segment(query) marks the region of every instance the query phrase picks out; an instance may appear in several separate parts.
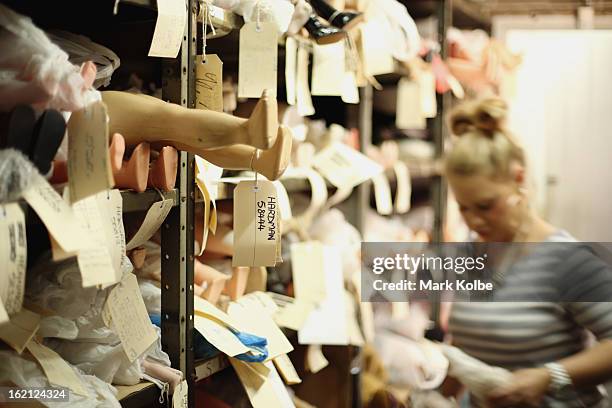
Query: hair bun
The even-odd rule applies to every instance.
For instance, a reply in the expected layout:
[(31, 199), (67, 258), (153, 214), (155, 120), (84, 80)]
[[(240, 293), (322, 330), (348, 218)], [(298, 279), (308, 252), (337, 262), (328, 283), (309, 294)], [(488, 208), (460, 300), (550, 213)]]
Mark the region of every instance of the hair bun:
[(492, 97), (480, 99), (463, 103), (453, 109), (449, 117), (449, 125), (453, 134), (460, 136), (472, 131), (478, 130), (488, 137), (492, 137), (497, 131), (503, 131), (507, 112), (507, 103), (500, 98)]

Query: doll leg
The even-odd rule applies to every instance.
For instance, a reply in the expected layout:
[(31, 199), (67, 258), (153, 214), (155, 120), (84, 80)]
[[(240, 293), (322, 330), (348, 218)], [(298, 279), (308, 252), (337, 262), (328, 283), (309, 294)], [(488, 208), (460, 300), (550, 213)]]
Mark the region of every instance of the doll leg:
[(122, 166), (118, 171), (114, 172), (115, 183), (118, 188), (129, 188), (141, 193), (146, 190), (149, 171), (150, 147), (148, 143), (141, 143), (136, 146), (129, 160), (130, 161), (124, 161)]
[(235, 144), (244, 144), (267, 150), (274, 142), (278, 131), (277, 106), (275, 97), (265, 90), (248, 120), (223, 113), (205, 110), (188, 109), (175, 104), (167, 103), (158, 99), (144, 95), (136, 95), (124, 92), (108, 91), (102, 93), (103, 100), (107, 106), (110, 121), (109, 125), (111, 133), (118, 132), (124, 136), (127, 145), (132, 146), (142, 142), (162, 142), (178, 149), (200, 154), (202, 150), (222, 147)]
[(173, 189), (176, 181), (178, 164), (178, 154), (177, 150), (170, 146), (166, 146), (161, 149), (157, 158), (151, 163), (148, 179), (148, 186), (155, 187), (167, 192)]
[(255, 148), (248, 146), (233, 146), (210, 150), (206, 150), (201, 153), (202, 157), (214, 164), (225, 169), (236, 170), (251, 170), (251, 159), (253, 162), (253, 169), (270, 180), (275, 180), (280, 177), (288, 165), (290, 159), (292, 142), (292, 137), (290, 129), (281, 125), (278, 132), (278, 136), (274, 145), (269, 149), (261, 150), (258, 156), (254, 156)]

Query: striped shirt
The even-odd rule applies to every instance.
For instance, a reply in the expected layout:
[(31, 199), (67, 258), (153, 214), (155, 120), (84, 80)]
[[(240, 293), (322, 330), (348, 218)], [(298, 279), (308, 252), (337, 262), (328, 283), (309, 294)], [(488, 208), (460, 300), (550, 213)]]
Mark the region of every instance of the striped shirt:
[[(612, 339), (612, 274), (591, 251), (577, 245), (571, 247), (573, 253), (549, 251), (550, 253), (540, 251), (532, 254), (525, 260), (514, 265), (505, 272), (502, 285), (495, 289), (494, 298), (496, 302), (453, 303), (449, 323), (454, 345), (468, 354), (488, 364), (503, 367), (510, 370), (540, 366), (575, 354), (585, 349), (593, 335), (598, 339)], [(579, 388), (571, 398), (561, 400), (546, 396), (542, 407), (553, 408), (594, 407), (605, 407), (609, 406), (604, 392), (598, 386)], [(611, 302), (564, 302), (563, 299), (588, 299), (592, 292), (596, 292), (599, 300), (604, 293)], [(570, 242), (575, 240), (566, 232), (556, 232), (546, 242)], [(557, 291), (558, 302), (548, 301), (555, 297), (550, 294), (551, 290)], [(523, 294), (521, 302), (512, 302), (518, 292)]]

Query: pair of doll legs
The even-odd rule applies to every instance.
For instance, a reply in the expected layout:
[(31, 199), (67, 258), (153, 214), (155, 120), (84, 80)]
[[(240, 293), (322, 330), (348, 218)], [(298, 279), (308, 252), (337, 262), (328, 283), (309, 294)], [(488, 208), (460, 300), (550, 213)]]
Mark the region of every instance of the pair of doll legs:
[[(252, 169), (271, 179), (277, 179), (288, 165), (291, 149), (292, 137), (289, 129), (278, 124), (277, 104), (275, 98), (265, 91), (249, 119), (238, 118), (228, 114), (204, 110), (189, 109), (145, 95), (138, 95), (122, 92), (102, 92), (103, 100), (107, 106), (110, 121), (109, 126), (111, 134), (118, 133), (122, 134), (127, 146), (134, 146), (144, 142), (160, 145), (167, 145), (199, 155), (214, 164), (227, 169), (241, 170)], [(257, 149), (263, 149), (259, 154), (255, 154)]]

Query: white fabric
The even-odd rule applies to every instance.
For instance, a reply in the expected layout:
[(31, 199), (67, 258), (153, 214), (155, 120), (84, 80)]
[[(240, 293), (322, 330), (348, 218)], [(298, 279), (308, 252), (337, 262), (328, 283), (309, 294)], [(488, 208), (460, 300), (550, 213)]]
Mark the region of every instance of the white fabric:
[(0, 55), (0, 111), (8, 111), (19, 104), (32, 104), (39, 109), (54, 108), (60, 110), (74, 111), (83, 107), (87, 102), (85, 84), (78, 67), (69, 62), (67, 54), (49, 40), (43, 31), (33, 25), (31, 19), (17, 14), (0, 3), (0, 47), (3, 51)]
[[(94, 376), (88, 375), (84, 375), (78, 368), (72, 367), (82, 381), (89, 394), (87, 397), (76, 394), (71, 391), (69, 402), (40, 402), (45, 406), (52, 408), (121, 408), (116, 396), (117, 390), (111, 385), (102, 381)], [(15, 351), (0, 351), (0, 383), (12, 383), (22, 388), (27, 387), (45, 387), (49, 389), (50, 385), (45, 375), (37, 364), (20, 356)]]

